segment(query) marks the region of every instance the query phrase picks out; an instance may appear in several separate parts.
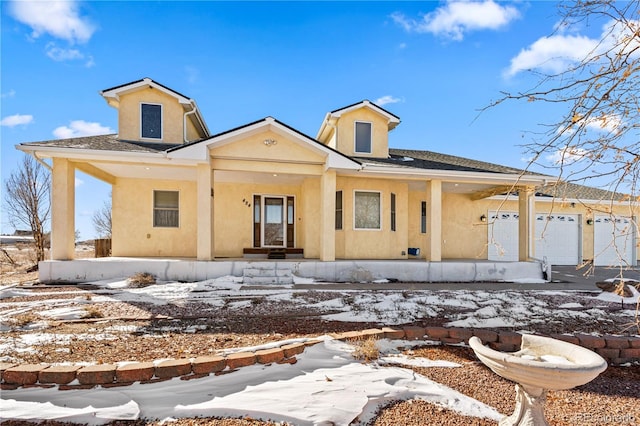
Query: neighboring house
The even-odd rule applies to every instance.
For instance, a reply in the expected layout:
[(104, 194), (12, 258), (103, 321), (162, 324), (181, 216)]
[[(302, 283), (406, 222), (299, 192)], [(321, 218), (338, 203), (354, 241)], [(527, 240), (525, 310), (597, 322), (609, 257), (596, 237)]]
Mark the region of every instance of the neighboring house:
[[(421, 258), (431, 261), (454, 259), (524, 261), (546, 256), (552, 264), (579, 264), (585, 259), (595, 259), (595, 264), (636, 263), (635, 234), (629, 202), (617, 194), (577, 185), (553, 185), (554, 178), (499, 165), (431, 152), (389, 148), (388, 135), (400, 122), (399, 117), (367, 100), (326, 113), (315, 139), (270, 116), (211, 136), (195, 101), (152, 80), (147, 78), (101, 91), (108, 104), (118, 110), (118, 134), (24, 143), (16, 148), (40, 158), (52, 158), (52, 259), (65, 260), (74, 258), (74, 170), (80, 170), (112, 185), (112, 256), (189, 258), (203, 260), (250, 257), (299, 257), (329, 261), (337, 259), (400, 259)], [(612, 205), (617, 217), (608, 214)], [(613, 248), (613, 233), (618, 234)]]

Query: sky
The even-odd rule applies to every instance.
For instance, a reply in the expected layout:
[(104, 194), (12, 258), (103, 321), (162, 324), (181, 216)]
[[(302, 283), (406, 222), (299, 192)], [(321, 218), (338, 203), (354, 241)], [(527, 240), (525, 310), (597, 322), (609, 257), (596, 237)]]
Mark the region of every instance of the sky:
[[(560, 112), (559, 106), (537, 103), (508, 103), (479, 113), (502, 93), (528, 90), (538, 81), (530, 71), (555, 72), (574, 62), (599, 39), (603, 27), (594, 25), (553, 32), (560, 19), (554, 2), (540, 1), (495, 2), (491, 0), (460, 2), (278, 2), (24, 1), (0, 1), (1, 50), (0, 93), (1, 177), (4, 184), (24, 154), (13, 148), (20, 143), (117, 132), (117, 112), (98, 95), (100, 90), (148, 77), (196, 100), (212, 135), (271, 115), (314, 138), (326, 113), (368, 98), (401, 118), (401, 124), (389, 135), (391, 148), (424, 149), (516, 167), (526, 167), (527, 160), (522, 145), (532, 141), (544, 123), (554, 123)], [(82, 240), (96, 237), (91, 217), (109, 198), (110, 186), (76, 170), (76, 227)], [(0, 234), (14, 232), (3, 207), (0, 223)]]

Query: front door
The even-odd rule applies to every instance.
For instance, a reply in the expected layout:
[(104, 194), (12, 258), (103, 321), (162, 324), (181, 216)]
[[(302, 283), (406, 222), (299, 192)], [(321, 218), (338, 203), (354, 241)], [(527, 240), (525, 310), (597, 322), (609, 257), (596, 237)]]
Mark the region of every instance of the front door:
[(263, 199), (263, 225), (262, 245), (265, 247), (285, 247), (285, 219), (284, 215), (285, 211), (285, 197), (265, 197)]
[(262, 195), (254, 195), (254, 247), (284, 247), (291, 248), (295, 247), (294, 196)]

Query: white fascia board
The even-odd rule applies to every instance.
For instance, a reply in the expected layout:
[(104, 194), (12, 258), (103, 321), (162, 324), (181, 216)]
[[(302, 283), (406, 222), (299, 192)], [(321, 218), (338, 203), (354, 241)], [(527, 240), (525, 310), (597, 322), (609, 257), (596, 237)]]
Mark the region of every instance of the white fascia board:
[(25, 152), (30, 152), (37, 153), (41, 156), (47, 158), (64, 158), (73, 160), (96, 161), (112, 161), (136, 163), (170, 164), (189, 165), (197, 164), (199, 162), (193, 161), (185, 161), (181, 159), (174, 160), (166, 157), (165, 152), (150, 153), (126, 151), (108, 151), (55, 147), (51, 147), (28, 145), (16, 145), (16, 149)]
[(187, 159), (199, 161), (207, 161), (209, 156), (209, 149), (223, 146), (251, 135), (265, 131), (272, 131), (289, 139), (303, 147), (311, 150), (317, 153), (328, 157), (326, 163), (328, 168), (335, 168), (353, 170), (360, 170), (360, 165), (356, 162), (335, 152), (317, 141), (307, 137), (281, 124), (271, 117), (266, 118), (249, 126), (243, 127), (231, 132), (199, 142), (187, 147), (169, 152), (166, 157), (170, 158)]
[[(635, 207), (640, 206), (640, 203), (631, 201), (632, 200), (621, 201), (606, 199), (585, 199), (567, 198), (547, 196), (535, 196), (535, 203), (557, 203), (561, 202), (565, 204), (575, 203), (579, 205), (589, 205), (602, 204), (614, 206), (631, 206)], [(505, 200), (510, 201), (517, 201), (519, 196), (511, 195), (494, 195), (485, 199), (490, 200), (497, 200), (501, 201)]]
[(196, 109), (196, 113), (195, 114), (199, 123), (200, 123), (205, 132), (205, 133), (208, 137), (210, 135), (210, 131), (207, 125), (195, 100), (191, 99), (191, 103), (192, 109)]
[(179, 103), (191, 105), (191, 99), (179, 95), (174, 92), (169, 90), (164, 87), (159, 85), (155, 82), (148, 78), (141, 80), (141, 81), (124, 86), (119, 87), (111, 90), (101, 92), (101, 95), (106, 98), (111, 97), (117, 99), (119, 99), (120, 94), (126, 93), (130, 91), (133, 91), (142, 87), (149, 86), (177, 99)]
[(548, 183), (549, 179), (535, 175), (527, 175), (484, 172), (474, 172), (416, 169), (405, 169), (391, 168), (368, 164), (364, 164), (360, 173), (368, 175), (389, 176), (411, 178), (419, 178), (446, 179), (452, 181), (459, 181), (504, 182), (526, 185), (543, 185)]
[(390, 123), (399, 124), (400, 120), (396, 117), (390, 114), (376, 105), (365, 99), (364, 101), (346, 108), (337, 111), (329, 114), (333, 117), (339, 118), (342, 114), (364, 107), (366, 107), (387, 118)]

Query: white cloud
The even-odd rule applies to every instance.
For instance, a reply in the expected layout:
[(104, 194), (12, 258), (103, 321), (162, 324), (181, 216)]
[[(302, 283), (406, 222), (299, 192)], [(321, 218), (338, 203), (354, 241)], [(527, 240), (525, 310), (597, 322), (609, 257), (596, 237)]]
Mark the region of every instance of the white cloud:
[(85, 64), (86, 69), (87, 68), (91, 68), (97, 64), (95, 62), (93, 56), (90, 55), (87, 60)]
[(398, 48), (402, 50), (406, 48), (407, 46), (407, 44), (403, 42), (404, 43), (400, 43), (398, 46)]
[(55, 61), (62, 62), (60, 61), (77, 60), (84, 59), (84, 55), (78, 50), (74, 48), (69, 48), (69, 49), (57, 47), (53, 43), (49, 43), (46, 48), (46, 52), (47, 56)]
[(390, 104), (395, 103), (402, 102), (402, 99), (394, 97), (390, 95), (386, 95), (375, 100), (374, 103), (379, 106), (382, 106), (386, 104)]
[(623, 123), (621, 117), (617, 115), (603, 115), (599, 117), (592, 118), (587, 122), (586, 126), (593, 130), (603, 131), (613, 133), (619, 130)]
[(539, 39), (526, 49), (522, 49), (516, 57), (512, 58), (510, 66), (505, 73), (506, 77), (511, 77), (521, 71), (535, 69), (548, 72), (557, 73), (564, 71), (572, 64), (580, 61), (596, 48), (598, 42), (585, 36), (563, 35), (556, 35), (548, 37), (543, 37)]
[(1, 98), (13, 98), (15, 96), (16, 92), (16, 91), (12, 89), (8, 92), (4, 93), (1, 94)]
[(4, 118), (0, 121), (0, 126), (10, 127), (14, 127), (20, 125), (25, 125), (29, 124), (33, 122), (33, 115), (28, 115), (16, 114), (14, 115), (8, 116)]
[(590, 156), (590, 152), (582, 148), (574, 147), (566, 147), (551, 154), (546, 157), (547, 161), (548, 161), (555, 165), (567, 165), (572, 164)]
[(83, 180), (76, 177), (75, 180), (75, 186), (76, 188), (84, 184), (84, 181)]
[(199, 69), (195, 67), (187, 65), (184, 68), (187, 77), (187, 81), (192, 84), (196, 83), (198, 81), (200, 73)]
[[(634, 20), (628, 20), (623, 23), (613, 20), (606, 23), (599, 39), (593, 39), (586, 36), (559, 34), (553, 36), (540, 38), (513, 58), (509, 67), (505, 72), (505, 76), (510, 77), (522, 71), (535, 69), (544, 72), (559, 73), (567, 70), (570, 66), (586, 59), (594, 58), (614, 48), (623, 49), (628, 53), (638, 49), (640, 44), (636, 35), (640, 27), (640, 21)], [(572, 28), (564, 27), (560, 28), (556, 27), (561, 31), (571, 31)]]
[(53, 0), (43, 1), (15, 0), (11, 2), (9, 10), (11, 15), (17, 20), (31, 27), (32, 31), (31, 36), (37, 38), (46, 33), (56, 38), (67, 40), (71, 43), (85, 43), (90, 39), (95, 30), (95, 26), (85, 17), (79, 16), (78, 6), (77, 2), (68, 0), (62, 1)]
[(59, 139), (63, 139), (76, 137), (97, 135), (104, 134), (115, 133), (112, 129), (106, 126), (102, 126), (100, 123), (94, 122), (87, 122), (83, 120), (75, 120), (70, 122), (69, 126), (62, 126), (58, 127), (53, 131), (53, 135)]
[(497, 30), (507, 25), (512, 21), (520, 17), (518, 9), (510, 5), (502, 5), (490, 0), (478, 1), (450, 1), (430, 13), (423, 15), (421, 20), (410, 19), (398, 12), (392, 14), (391, 18), (406, 31), (410, 32), (427, 33), (444, 36), (458, 41), (462, 40), (466, 32), (481, 30)]

